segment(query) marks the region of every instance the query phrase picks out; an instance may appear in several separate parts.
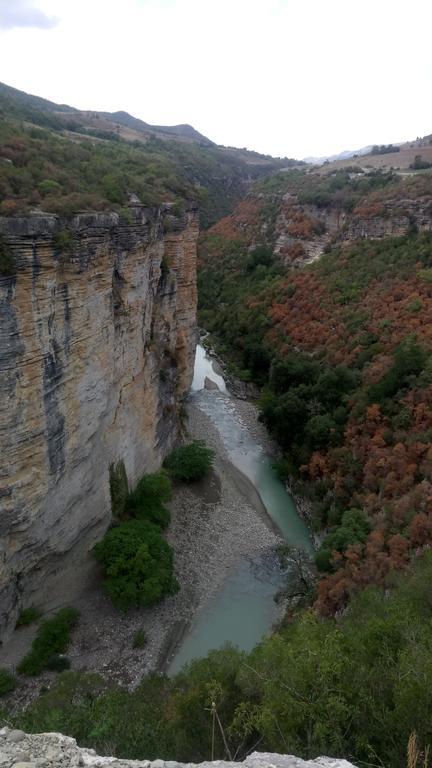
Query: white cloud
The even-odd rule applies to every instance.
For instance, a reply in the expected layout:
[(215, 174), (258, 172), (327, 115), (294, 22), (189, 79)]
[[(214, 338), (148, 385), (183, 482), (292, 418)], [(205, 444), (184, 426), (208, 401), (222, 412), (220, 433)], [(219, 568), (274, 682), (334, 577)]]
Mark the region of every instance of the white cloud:
[(243, 146), (278, 155), (302, 156), (325, 154), (369, 144), (402, 140), (432, 132), (432, 121), (428, 102), (432, 73), (429, 38), (432, 16), (429, 0), (411, 0), (408, 12), (402, 0), (257, 0), (121, 0), (38, 0), (37, 6), (47, 19), (56, 14), (61, 22), (47, 34), (38, 29), (11, 29), (2, 35), (0, 64), (3, 80), (15, 87), (79, 107), (111, 110), (124, 109), (155, 125), (188, 122), (219, 143)]
[(47, 29), (51, 28), (57, 24), (57, 18), (46, 16), (41, 10), (37, 8), (31, 0), (0, 0), (0, 30), (5, 30), (26, 27)]

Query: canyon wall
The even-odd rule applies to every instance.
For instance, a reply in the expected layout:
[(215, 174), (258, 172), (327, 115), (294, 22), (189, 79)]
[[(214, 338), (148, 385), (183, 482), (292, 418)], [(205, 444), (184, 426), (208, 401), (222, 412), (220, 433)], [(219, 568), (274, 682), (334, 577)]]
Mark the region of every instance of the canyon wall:
[(198, 213), (192, 206), (180, 216), (174, 216), (169, 206), (153, 209), (131, 204), (121, 217), (117, 214), (83, 214), (66, 223), (53, 215), (36, 214), (27, 218), (0, 219), (0, 240), (14, 264), (10, 274), (0, 274), (0, 555), (0, 638), (12, 630), (20, 610), (31, 604), (54, 608), (76, 589), (77, 573), (83, 576), (93, 559), (87, 554), (111, 521), (110, 467), (124, 461), (130, 488), (144, 473), (156, 470), (178, 435), (181, 419), (181, 402), (191, 384), (196, 336), (196, 244), (198, 233)]
[(287, 192), (279, 202), (279, 209), (275, 224), (275, 242), (274, 251), (288, 267), (301, 267), (314, 261), (321, 256), (327, 246), (338, 241), (347, 244), (358, 239), (379, 239), (389, 236), (404, 236), (414, 227), (419, 231), (432, 231), (432, 199), (428, 196), (418, 199), (389, 199), (382, 204), (364, 204), (350, 213), (327, 206), (320, 208), (299, 203), (296, 195)]

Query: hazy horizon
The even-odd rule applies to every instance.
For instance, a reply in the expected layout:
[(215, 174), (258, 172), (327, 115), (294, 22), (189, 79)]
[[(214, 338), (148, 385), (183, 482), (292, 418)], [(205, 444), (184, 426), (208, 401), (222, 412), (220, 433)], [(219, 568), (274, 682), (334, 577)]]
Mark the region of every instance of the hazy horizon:
[(218, 0), (124, 0), (121, 4), (115, 0), (0, 0), (0, 80), (15, 88), (79, 108), (113, 112), (121, 109), (154, 125), (189, 124), (218, 144), (242, 147), (277, 156), (297, 157), (326, 156), (372, 144), (407, 141), (432, 132), (427, 96), (432, 74), (432, 62), (428, 54), (428, 39), (432, 10), (426, 0), (413, 0), (408, 13), (402, 2), (354, 2), (307, 0)]

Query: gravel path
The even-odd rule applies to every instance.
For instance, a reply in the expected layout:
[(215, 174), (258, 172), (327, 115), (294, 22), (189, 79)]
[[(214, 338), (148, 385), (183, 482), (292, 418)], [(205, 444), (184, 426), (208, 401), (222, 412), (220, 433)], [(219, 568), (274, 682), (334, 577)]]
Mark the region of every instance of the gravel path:
[[(68, 653), (73, 669), (101, 673), (106, 677), (129, 686), (137, 685), (144, 673), (163, 668), (197, 609), (207, 601), (223, 582), (228, 572), (239, 559), (273, 549), (281, 540), (252, 484), (230, 463), (216, 430), (206, 415), (199, 409), (191, 398), (188, 405), (188, 430), (190, 438), (203, 438), (215, 451), (214, 471), (204, 480), (191, 486), (178, 485), (174, 488), (173, 499), (170, 505), (172, 520), (167, 537), (175, 552), (175, 570), (181, 588), (178, 594), (165, 600), (158, 606), (137, 610), (124, 614), (114, 609), (102, 590), (96, 564), (84, 595), (74, 602), (82, 614)], [(258, 442), (268, 451), (273, 448), (264, 428), (256, 421), (256, 411), (251, 403), (235, 400), (235, 406), (239, 416)], [(23, 655), (24, 646), (31, 643), (33, 628), (16, 632), (1, 654), (0, 665), (14, 667)], [(39, 693), (41, 687), (49, 685), (55, 674), (49, 673), (24, 681), (9, 699), (12, 706), (26, 704)], [(133, 640), (137, 630), (143, 630), (148, 638), (143, 649), (133, 649)]]

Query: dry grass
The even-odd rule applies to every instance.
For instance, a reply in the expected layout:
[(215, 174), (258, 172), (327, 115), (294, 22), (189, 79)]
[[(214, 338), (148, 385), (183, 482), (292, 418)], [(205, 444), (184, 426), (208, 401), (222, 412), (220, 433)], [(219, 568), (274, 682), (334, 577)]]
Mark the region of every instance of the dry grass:
[(430, 745), (426, 746), (424, 753), (421, 752), (418, 747), (418, 740), (416, 732), (412, 732), (410, 735), (407, 748), (407, 768), (429, 768)]
[(413, 163), (415, 156), (420, 154), (425, 161), (432, 162), (432, 147), (427, 140), (423, 140), (406, 143), (401, 146), (400, 152), (396, 152), (382, 155), (366, 155), (355, 158), (334, 161), (327, 165), (321, 166), (320, 171), (325, 173), (351, 166), (356, 165), (366, 169), (370, 168), (387, 170), (391, 168), (403, 171), (408, 171), (411, 163)]

